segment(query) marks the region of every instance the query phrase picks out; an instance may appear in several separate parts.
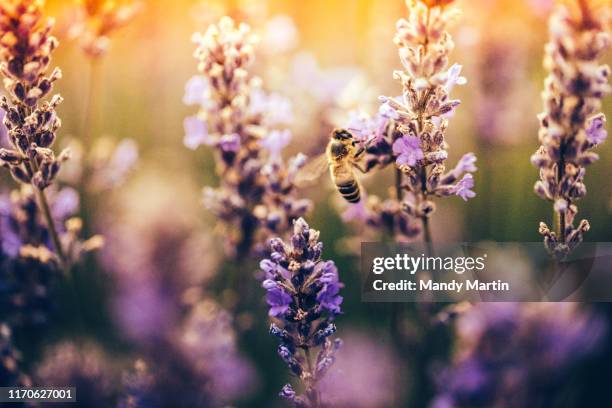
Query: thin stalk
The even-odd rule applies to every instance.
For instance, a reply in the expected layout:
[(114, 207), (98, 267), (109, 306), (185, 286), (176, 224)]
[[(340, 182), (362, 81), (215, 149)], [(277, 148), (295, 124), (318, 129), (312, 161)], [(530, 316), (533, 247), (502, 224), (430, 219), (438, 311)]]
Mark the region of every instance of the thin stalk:
[[(556, 220), (556, 230), (557, 236), (563, 244), (566, 240), (566, 218), (564, 212), (560, 212), (554, 211)], [(564, 151), (563, 146), (561, 146), (561, 158), (557, 165), (557, 184), (560, 185), (564, 177), (565, 173), (565, 161), (563, 157)]]
[(93, 140), (93, 134), (96, 123), (98, 106), (97, 102), (97, 98), (99, 91), (100, 82), (99, 77), (101, 73), (102, 64), (100, 59), (95, 57), (90, 59), (89, 80), (81, 132), (83, 139), (83, 143), (85, 151), (88, 152)]
[[(403, 319), (403, 304), (398, 302), (392, 302), (391, 305), (390, 328), (389, 326), (391, 340), (397, 350), (398, 354), (403, 358), (404, 354), (402, 352), (404, 344), (403, 334), (401, 328), (401, 323)], [(401, 391), (397, 388), (401, 381), (401, 374), (397, 368), (394, 373), (393, 396), (393, 401), (394, 406), (401, 406)], [(402, 171), (396, 168), (395, 171), (395, 192), (396, 198), (399, 204), (403, 199), (403, 175)]]
[(308, 388), (307, 392), (308, 396), (311, 401), (313, 408), (321, 408), (320, 400), (320, 396), (318, 390), (316, 390), (315, 385), (313, 380), (314, 378), (314, 372), (311, 353), (309, 347), (305, 347), (303, 348), (307, 363), (308, 368), (311, 378), (308, 382), (307, 386)]
[(50, 208), (44, 191), (40, 190), (36, 188), (37, 195), (40, 207), (42, 211), (56, 252), (60, 260), (60, 265), (62, 269), (68, 276), (67, 261), (56, 226), (51, 214)]

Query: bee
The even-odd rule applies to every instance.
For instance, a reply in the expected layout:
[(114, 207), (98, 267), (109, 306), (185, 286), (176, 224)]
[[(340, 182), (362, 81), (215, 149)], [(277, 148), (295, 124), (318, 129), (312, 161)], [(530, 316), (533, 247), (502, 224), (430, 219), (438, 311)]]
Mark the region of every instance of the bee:
[(355, 175), (354, 168), (365, 174), (366, 170), (362, 168), (358, 162), (367, 149), (363, 146), (359, 146), (359, 143), (350, 132), (344, 129), (337, 129), (332, 132), (330, 140), (324, 153), (310, 161), (297, 175), (295, 181), (296, 185), (301, 186), (310, 184), (317, 179), (329, 168), (332, 181), (343, 198), (350, 203), (355, 204), (359, 202), (361, 198), (361, 187)]

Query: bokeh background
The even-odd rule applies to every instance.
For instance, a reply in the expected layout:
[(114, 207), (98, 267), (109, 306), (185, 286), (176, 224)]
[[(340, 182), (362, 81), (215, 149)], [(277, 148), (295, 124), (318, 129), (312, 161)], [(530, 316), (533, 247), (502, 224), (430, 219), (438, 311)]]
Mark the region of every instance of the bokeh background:
[[(391, 72), (400, 66), (393, 38), (396, 21), (407, 14), (402, 0), (217, 1), (147, 0), (140, 15), (112, 37), (111, 48), (92, 76), (90, 62), (73, 39), (68, 38), (72, 1), (48, 0), (47, 11), (57, 19), (57, 34), (61, 42), (54, 61), (65, 73), (56, 88), (66, 100), (59, 111), (63, 123), (60, 144), (81, 138), (91, 80), (95, 90), (95, 113), (88, 129), (93, 140), (130, 138), (138, 144), (139, 162), (120, 187), (95, 194), (81, 204), (88, 231), (106, 235), (107, 246), (76, 270), (76, 297), (66, 286), (48, 327), (19, 330), (14, 333), (27, 369), (38, 370), (69, 338), (96, 348), (87, 355), (103, 354), (112, 366), (124, 368), (141, 355), (146, 355), (158, 333), (175, 329), (173, 322), (185, 319), (185, 307), (196, 292), (204, 292), (223, 306), (232, 306), (232, 294), (220, 284), (218, 276), (227, 273), (234, 267), (222, 257), (222, 244), (214, 232), (215, 219), (201, 206), (201, 188), (215, 183), (213, 156), (204, 148), (192, 152), (183, 145), (183, 119), (195, 111), (182, 103), (186, 81), (197, 72), (190, 36), (225, 14), (249, 23), (261, 37), (254, 69), (264, 80), (265, 88), (291, 98), (293, 137), (290, 152), (322, 153), (330, 129), (345, 124), (350, 110), (377, 111), (377, 96), (400, 94)], [(462, 64), (469, 82), (454, 93), (462, 102), (448, 132), (452, 162), (469, 150), (477, 153), (479, 170), (475, 175), (477, 197), (466, 204), (459, 198), (444, 200), (432, 222), (434, 241), (539, 241), (538, 224), (551, 219), (551, 207), (532, 193), (537, 171), (528, 160), (537, 147), (538, 114), (541, 110), (540, 94), (545, 74), (541, 61), (546, 37), (546, 21), (552, 2), (544, 0), (464, 0), (457, 3), (464, 13), (451, 30), (457, 45), (451, 60)], [(358, 230), (341, 220), (342, 207), (328, 180), (324, 187), (303, 192), (317, 203), (309, 224), (320, 230), (326, 258), (335, 260), (346, 285), (344, 313), (338, 320), (339, 336), (352, 340), (347, 343), (346, 371), (356, 373), (347, 395), (368, 387), (372, 400), (361, 400), (364, 407), (389, 406), (394, 380), (407, 395), (419, 394), (416, 370), (434, 370), (430, 367), (410, 367), (410, 349), (400, 379), (392, 340), (388, 335), (390, 305), (360, 303), (358, 259), (350, 249)], [(276, 395), (289, 376), (276, 354), (276, 342), (269, 334), (262, 292), (253, 276), (257, 264), (243, 268), (241, 277), (252, 289), (252, 309), (234, 317), (236, 345), (247, 367), (239, 372), (257, 379), (237, 391), (233, 382), (226, 388), (232, 404), (247, 407), (283, 406)], [(612, 143), (600, 147), (601, 160), (589, 168), (586, 180), (589, 193), (579, 204), (580, 216), (588, 219), (592, 227), (585, 239), (592, 241), (612, 240)], [(563, 406), (582, 400), (582, 406), (605, 406), (608, 396), (605, 387), (612, 360), (612, 344), (606, 336), (596, 355), (571, 368)], [(379, 186), (392, 185), (391, 174), (365, 179), (366, 190), (383, 191)], [(448, 357), (450, 341), (443, 332), (440, 336), (441, 363)], [(593, 305), (596, 313), (612, 323), (608, 305)], [(425, 406), (428, 395), (412, 397), (413, 406)], [(419, 329), (408, 321), (406, 330), (418, 336)], [(603, 111), (612, 116), (612, 101), (609, 97)], [(221, 329), (209, 327), (205, 337)]]

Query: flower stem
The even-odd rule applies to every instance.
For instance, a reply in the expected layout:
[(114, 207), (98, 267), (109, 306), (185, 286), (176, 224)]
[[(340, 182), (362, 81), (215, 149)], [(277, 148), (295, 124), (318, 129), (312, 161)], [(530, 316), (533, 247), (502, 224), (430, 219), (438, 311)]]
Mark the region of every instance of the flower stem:
[(90, 59), (89, 80), (86, 99), (86, 104), (84, 110), (83, 122), (81, 131), (82, 139), (85, 151), (88, 152), (93, 140), (93, 134), (96, 123), (98, 103), (97, 102), (97, 96), (99, 93), (99, 78), (101, 71), (101, 60), (97, 58)]
[(56, 252), (60, 261), (60, 267), (68, 276), (67, 261), (56, 226), (51, 214), (51, 213), (45, 193), (43, 191), (36, 188), (37, 198), (38, 196), (39, 205), (42, 211)]
[(306, 384), (307, 388), (307, 395), (310, 400), (312, 408), (321, 408), (320, 400), (320, 396), (318, 390), (316, 390), (315, 385), (313, 380), (315, 377), (310, 349), (310, 348), (306, 346), (303, 348), (308, 369), (310, 376), (310, 378)]
[[(561, 211), (554, 211), (556, 220), (556, 232), (560, 242), (565, 243), (566, 239), (566, 221), (565, 212)], [(561, 158), (557, 164), (557, 186), (561, 185), (562, 182), (565, 175), (565, 161), (563, 157), (564, 152), (563, 146), (561, 146)]]

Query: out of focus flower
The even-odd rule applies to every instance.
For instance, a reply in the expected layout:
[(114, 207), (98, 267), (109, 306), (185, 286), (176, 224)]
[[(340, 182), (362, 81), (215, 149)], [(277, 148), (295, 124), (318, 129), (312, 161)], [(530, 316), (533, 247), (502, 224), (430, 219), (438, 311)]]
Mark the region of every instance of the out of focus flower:
[(103, 55), (108, 51), (110, 44), (110, 37), (114, 32), (130, 23), (142, 10), (144, 2), (127, 0), (128, 1), (102, 0), (78, 0), (77, 5), (73, 11), (69, 24), (69, 36), (78, 40), (84, 52), (91, 57), (98, 57)]
[(29, 377), (20, 370), (21, 359), (21, 355), (19, 351), (15, 349), (12, 340), (12, 334), (8, 325), (4, 323), (0, 323), (0, 384), (6, 387), (28, 387), (33, 385)]
[(398, 362), (391, 349), (378, 339), (374, 339), (362, 333), (350, 332), (343, 336), (344, 341), (342, 349), (336, 354), (336, 362), (329, 372), (319, 383), (319, 388), (325, 405), (341, 408), (364, 408), (388, 406), (393, 405), (394, 386), (398, 369)]
[(119, 404), (119, 408), (141, 408), (174, 406), (179, 407), (214, 407), (225, 406), (234, 400), (247, 397), (257, 384), (254, 369), (246, 359), (240, 355), (232, 326), (232, 316), (213, 301), (204, 299), (196, 303), (186, 317), (185, 321), (174, 330), (168, 332), (168, 338), (153, 344), (144, 350), (144, 356), (137, 359), (132, 369), (124, 373), (123, 386), (124, 391)]
[(105, 354), (96, 346), (90, 344), (80, 345), (66, 341), (47, 350), (41, 364), (37, 367), (35, 375), (35, 383), (51, 387), (64, 387), (68, 386), (75, 387), (78, 391), (77, 397), (80, 405), (93, 408), (106, 408), (114, 406), (115, 393), (118, 386), (117, 381), (118, 376), (113, 364)]
[(342, 284), (339, 280), (338, 272), (334, 262), (321, 260), (322, 243), (318, 241), (319, 232), (310, 228), (306, 222), (300, 218), (294, 222), (294, 232), (288, 244), (278, 238), (272, 239), (270, 243), (271, 254), (269, 259), (263, 260), (260, 265), (265, 277), (263, 286), (267, 291), (267, 302), (270, 307), (269, 315), (275, 319), (270, 328), (270, 333), (278, 338), (281, 343), (277, 352), (293, 374), (299, 377), (305, 388), (305, 394), (299, 397), (288, 383), (279, 394), (289, 400), (297, 407), (319, 407), (321, 403), (321, 396), (317, 386), (335, 361), (335, 355), (341, 344), (339, 339), (329, 340), (336, 330), (333, 320), (341, 311), (340, 306), (343, 299), (339, 294)]
[(596, 352), (606, 332), (605, 322), (576, 303), (544, 303), (536, 304), (488, 303), (478, 305), (463, 313), (457, 323), (458, 346), (454, 363), (437, 374), (440, 392), (432, 406), (437, 408), (477, 406), (501, 406), (516, 407), (527, 406), (537, 400), (544, 406), (550, 406), (556, 395), (551, 390), (565, 382), (575, 365)]
[[(192, 205), (188, 188), (178, 183), (167, 180), (167, 176), (157, 174), (151, 177), (137, 178), (126, 192), (115, 196), (115, 200), (107, 203), (103, 213), (113, 215), (98, 220), (108, 238), (108, 244), (101, 253), (100, 261), (115, 278), (117, 289), (112, 300), (113, 311), (124, 334), (131, 339), (144, 344), (157, 341), (175, 328), (186, 305), (184, 298), (185, 291), (209, 281), (214, 274), (217, 263), (210, 237), (201, 231), (196, 221), (197, 203)], [(174, 217), (167, 217), (170, 212)]]
[(232, 325), (232, 316), (226, 311), (220, 308), (215, 302), (205, 299), (194, 306), (184, 323), (179, 348), (185, 356), (194, 366), (196, 373), (207, 380), (207, 387), (215, 400), (221, 403), (227, 403), (235, 399), (247, 397), (257, 384), (254, 367), (240, 354)]
[(299, 34), (294, 22), (291, 17), (284, 15), (278, 15), (271, 18), (266, 22), (262, 36), (262, 50), (267, 53), (273, 55), (286, 53), (294, 49), (298, 44), (299, 38)]
[[(185, 119), (185, 144), (192, 149), (202, 144), (210, 145), (214, 149), (220, 183), (218, 188), (207, 187), (204, 192), (204, 204), (218, 217), (220, 228), (228, 237), (226, 248), (229, 253), (240, 258), (263, 249), (263, 244), (270, 235), (282, 233), (290, 229), (292, 221), (305, 214), (312, 205), (306, 200), (298, 200), (293, 180), (297, 172), (304, 164), (304, 157), (299, 155), (285, 163), (281, 157), (281, 151), (290, 141), (290, 132), (275, 130), (270, 127), (291, 121), (291, 106), (287, 99), (273, 93), (268, 95), (261, 88), (261, 80), (248, 72), (253, 59), (256, 39), (246, 24), (235, 25), (232, 19), (224, 17), (215, 25), (211, 25), (205, 34), (196, 34), (193, 39), (198, 45), (195, 55), (199, 62), (199, 67), (204, 83), (199, 79), (191, 79), (185, 99), (187, 103), (199, 100), (200, 108), (198, 115)], [(197, 93), (210, 95), (198, 98)]]
[(476, 135), (482, 143), (489, 145), (514, 145), (523, 140), (530, 127), (530, 122), (523, 119), (531, 114), (535, 108), (533, 100), (537, 90), (533, 82), (528, 76), (528, 57), (526, 47), (515, 47), (516, 42), (524, 39), (509, 38), (506, 34), (500, 38), (490, 35), (486, 28), (482, 28), (483, 33), (481, 40), (474, 49), (476, 64), (475, 70), (472, 74), (475, 78), (471, 88), (475, 93), (475, 105), (472, 118), (476, 129)]
[[(14, 190), (10, 195), (0, 195), (0, 301), (4, 318), (10, 319), (11, 324), (41, 324), (46, 322), (48, 315), (53, 309), (50, 293), (53, 284), (60, 276), (58, 261), (54, 254), (51, 236), (44, 217), (37, 204), (34, 192), (30, 186), (22, 186), (21, 190)], [(52, 219), (58, 227), (57, 233), (69, 259), (78, 259), (82, 253), (100, 247), (102, 238), (96, 237), (86, 241), (80, 241), (81, 224), (79, 219), (72, 218), (78, 209), (79, 203), (78, 195), (73, 189), (66, 188), (57, 192), (53, 189), (49, 189), (48, 196), (51, 202), (50, 213)]]
[(532, 163), (539, 169), (540, 179), (535, 185), (535, 191), (542, 199), (553, 202), (558, 222), (554, 229), (541, 221), (539, 231), (543, 235), (546, 248), (554, 257), (563, 258), (582, 242), (584, 233), (590, 229), (589, 221), (582, 219), (576, 227), (574, 223), (578, 210), (575, 202), (586, 195), (586, 187), (584, 181), (587, 166), (600, 158), (592, 149), (606, 138), (604, 115), (600, 112), (602, 98), (612, 90), (608, 82), (610, 67), (599, 62), (612, 42), (609, 32), (607, 17), (589, 2), (583, 0), (574, 10), (560, 5), (550, 19), (550, 42), (546, 48), (545, 66), (549, 71), (543, 95), (545, 110), (539, 117), (541, 124), (539, 136), (541, 146), (532, 157)]

